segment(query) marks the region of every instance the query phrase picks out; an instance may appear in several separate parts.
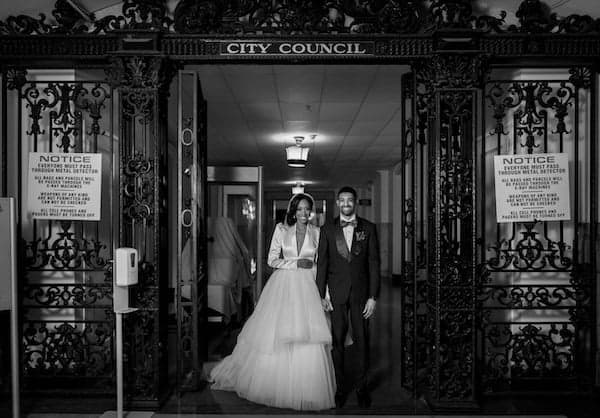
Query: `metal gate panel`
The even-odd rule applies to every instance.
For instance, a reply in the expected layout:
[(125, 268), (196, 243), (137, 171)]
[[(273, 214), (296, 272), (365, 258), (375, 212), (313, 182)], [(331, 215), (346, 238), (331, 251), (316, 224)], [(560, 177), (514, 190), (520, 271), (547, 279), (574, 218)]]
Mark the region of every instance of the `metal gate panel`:
[(206, 191), (207, 123), (206, 105), (196, 71), (180, 71), (178, 82), (179, 101), (178, 122), (178, 242), (178, 276), (176, 292), (177, 320), (177, 374), (178, 390), (182, 391), (198, 389), (202, 372), (202, 365), (207, 356), (206, 331), (206, 294), (207, 279), (206, 270), (207, 250), (206, 221), (207, 195)]
[[(590, 107), (590, 74), (585, 68), (576, 68), (551, 77), (545, 76), (531, 77), (525, 76), (491, 80), (486, 83), (483, 107), (483, 151), (481, 157), (481, 215), (484, 232), (482, 243), (482, 262), (485, 268), (480, 278), (479, 304), (481, 325), (480, 349), (482, 385), (484, 392), (558, 391), (565, 392), (590, 388), (594, 378), (595, 328), (595, 291), (593, 255), (595, 251), (592, 217), (595, 210), (598, 191), (594, 189), (596, 170), (594, 134), (590, 116), (597, 109)], [(563, 152), (569, 155), (570, 176), (571, 220), (503, 223), (496, 223), (495, 210), (493, 155), (516, 154), (531, 154)]]
[(402, 267), (402, 308), (401, 312), (402, 340), (402, 386), (416, 394), (419, 388), (423, 386), (426, 367), (427, 339), (426, 327), (427, 323), (426, 287), (427, 265), (426, 249), (427, 229), (427, 178), (428, 156), (427, 142), (429, 125), (423, 89), (417, 87), (413, 73), (402, 76), (402, 107), (403, 127), (401, 171), (402, 181), (401, 189), (402, 215), (401, 263)]
[[(114, 391), (112, 285), (112, 270), (109, 262), (112, 258), (113, 244), (113, 94), (109, 85), (101, 81), (28, 81), (19, 89), (18, 96), (21, 189), (19, 193), (21, 213), (20, 234), (20, 273), (22, 313), (22, 368), (25, 390), (38, 390), (49, 391), (64, 390), (109, 393)], [(100, 221), (44, 220), (31, 219), (26, 210), (27, 170), (27, 152), (74, 153), (100, 153), (102, 157), (102, 197)]]

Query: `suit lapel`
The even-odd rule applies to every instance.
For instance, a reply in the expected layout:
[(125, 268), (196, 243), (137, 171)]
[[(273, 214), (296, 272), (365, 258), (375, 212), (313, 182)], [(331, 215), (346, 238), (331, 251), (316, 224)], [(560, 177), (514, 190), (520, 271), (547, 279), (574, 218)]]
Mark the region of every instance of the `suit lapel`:
[(346, 242), (339, 218), (335, 222), (335, 236), (336, 246), (339, 254), (349, 262), (351, 261), (351, 255)]

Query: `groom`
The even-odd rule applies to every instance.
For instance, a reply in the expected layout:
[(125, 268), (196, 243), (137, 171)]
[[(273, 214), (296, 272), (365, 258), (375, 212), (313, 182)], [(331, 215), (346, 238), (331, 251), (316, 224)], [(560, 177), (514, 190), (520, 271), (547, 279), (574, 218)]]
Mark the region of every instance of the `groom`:
[[(371, 403), (368, 387), (367, 375), (369, 364), (369, 320), (374, 313), (380, 286), (378, 241), (375, 224), (356, 216), (357, 193), (353, 188), (345, 186), (338, 191), (337, 204), (340, 210), (340, 217), (335, 219), (334, 223), (324, 225), (321, 229), (318, 251), (317, 274), (317, 282), (324, 309), (331, 310), (332, 334), (333, 345), (332, 354), (338, 388), (335, 397), (336, 407), (342, 407), (345, 402), (345, 390), (343, 382), (344, 372), (344, 343), (350, 320), (352, 336), (358, 357), (354, 363), (358, 366), (359, 377), (355, 386), (359, 407), (369, 407)], [(331, 304), (325, 297), (327, 285), (330, 293)]]

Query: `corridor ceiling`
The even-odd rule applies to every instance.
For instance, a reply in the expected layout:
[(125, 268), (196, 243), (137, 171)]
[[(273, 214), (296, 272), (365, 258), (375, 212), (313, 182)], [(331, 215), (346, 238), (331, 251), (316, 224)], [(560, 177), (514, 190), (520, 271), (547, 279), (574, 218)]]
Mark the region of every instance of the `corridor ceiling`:
[[(335, 188), (345, 183), (361, 186), (376, 177), (376, 170), (392, 168), (400, 159), (401, 123), (400, 77), (409, 70), (406, 66), (386, 65), (299, 65), (295, 66), (245, 65), (197, 66), (198, 74), (208, 106), (208, 156), (210, 165), (263, 165), (266, 187), (277, 187), (297, 181), (303, 181), (312, 188)], [(313, 145), (307, 138), (307, 146), (311, 147), (308, 166), (302, 170), (286, 167), (285, 146), (293, 144), (293, 135), (317, 135)]]

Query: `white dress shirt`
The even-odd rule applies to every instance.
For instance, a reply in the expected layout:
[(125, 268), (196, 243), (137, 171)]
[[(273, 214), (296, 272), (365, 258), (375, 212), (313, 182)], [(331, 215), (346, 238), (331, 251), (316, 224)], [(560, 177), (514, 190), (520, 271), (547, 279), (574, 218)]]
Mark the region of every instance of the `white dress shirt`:
[[(343, 231), (346, 243), (349, 250), (351, 250), (352, 243), (354, 231), (354, 226), (350, 225), (345, 225), (347, 226), (343, 227)], [(341, 221), (350, 222), (356, 219), (356, 215), (355, 214), (350, 217), (346, 217), (342, 215), (340, 215), (340, 217)]]

